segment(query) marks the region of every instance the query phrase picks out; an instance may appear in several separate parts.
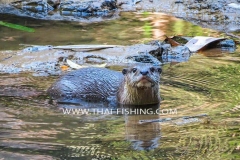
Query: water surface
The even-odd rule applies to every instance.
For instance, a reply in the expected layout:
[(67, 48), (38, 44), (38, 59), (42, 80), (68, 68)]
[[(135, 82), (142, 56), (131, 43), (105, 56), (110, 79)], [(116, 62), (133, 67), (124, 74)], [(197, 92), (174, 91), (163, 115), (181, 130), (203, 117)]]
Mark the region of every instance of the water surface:
[[(49, 102), (49, 98), (46, 94), (46, 90), (58, 77), (35, 77), (30, 74), (0, 74), (0, 158), (7, 159), (104, 159), (221, 159), (240, 159), (240, 132), (239, 128), (240, 122), (240, 89), (239, 85), (240, 73), (240, 53), (238, 49), (234, 54), (216, 52), (206, 53), (194, 54), (188, 62), (164, 64), (160, 88), (162, 100), (160, 108), (167, 110), (177, 110), (177, 114), (143, 115), (103, 114), (90, 114), (86, 115), (76, 114), (64, 114), (61, 108)], [(27, 33), (0, 26), (1, 49), (19, 49), (18, 43), (45, 44), (59, 45), (66, 44), (115, 44), (128, 45), (152, 39), (163, 39), (164, 34), (170, 35), (181, 34), (185, 36), (203, 35), (208, 36), (218, 36), (222, 34), (216, 31), (201, 28), (190, 23), (162, 14), (136, 14), (128, 13), (118, 20), (93, 24), (84, 24), (64, 22), (51, 22), (27, 19), (12, 17), (2, 17), (5, 21), (25, 25), (36, 29), (36, 33)], [(157, 122), (138, 124), (139, 120), (159, 119), (157, 118), (175, 118), (174, 120), (161, 123)], [(182, 116), (193, 116), (203, 114), (209, 115), (196, 119), (192, 119), (185, 124)], [(70, 109), (76, 107), (67, 105)]]
[(203, 35), (204, 36), (218, 36), (222, 34), (213, 30), (202, 28), (183, 20), (172, 17), (162, 13), (157, 13), (149, 15), (149, 13), (140, 14), (136, 13), (122, 13), (121, 18), (115, 20), (89, 24), (76, 22), (45, 21), (27, 18), (21, 18), (10, 15), (1, 15), (0, 20), (1, 21), (21, 25), (35, 29), (36, 33), (30, 33), (6, 27), (0, 25), (0, 50), (13, 50), (23, 48), (18, 44), (53, 45), (62, 45), (85, 44), (103, 44), (124, 45), (128, 45), (145, 42), (158, 39), (163, 40), (165, 39), (165, 35), (170, 36), (178, 35), (191, 36)]

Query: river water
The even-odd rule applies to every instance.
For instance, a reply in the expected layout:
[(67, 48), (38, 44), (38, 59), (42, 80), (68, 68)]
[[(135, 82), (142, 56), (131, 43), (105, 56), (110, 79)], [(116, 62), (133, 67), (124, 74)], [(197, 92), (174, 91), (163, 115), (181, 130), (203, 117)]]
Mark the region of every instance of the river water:
[[(238, 49), (232, 53), (223, 52), (219, 50), (210, 50), (192, 55), (189, 61), (181, 63), (168, 63), (163, 66), (160, 89), (162, 101), (160, 106), (149, 106), (149, 108), (160, 109), (158, 114), (124, 114), (117, 110), (108, 109), (93, 111), (82, 114), (73, 109), (85, 109), (90, 106), (105, 106), (106, 104), (90, 103), (79, 106), (62, 104), (58, 106), (50, 102), (46, 93), (47, 89), (58, 77), (35, 77), (28, 73), (16, 74), (0, 74), (0, 159), (14, 159), (18, 160), (33, 159), (124, 159), (232, 159), (240, 159), (240, 72), (240, 53)], [(219, 37), (225, 35), (220, 32), (200, 27), (190, 23), (164, 14), (134, 13), (123, 13), (122, 17), (116, 20), (90, 24), (85, 24), (73, 22), (52, 22), (13, 17), (8, 15), (2, 15), (0, 20), (30, 27), (35, 29), (36, 33), (29, 33), (0, 26), (0, 50), (13, 50), (22, 48), (19, 44), (59, 45), (76, 44), (114, 44), (127, 45), (146, 42), (155, 39), (163, 40), (165, 35), (197, 36), (198, 35)], [(163, 122), (155, 121), (160, 118), (166, 120)], [(152, 122), (145, 122), (149, 120), (156, 120)]]

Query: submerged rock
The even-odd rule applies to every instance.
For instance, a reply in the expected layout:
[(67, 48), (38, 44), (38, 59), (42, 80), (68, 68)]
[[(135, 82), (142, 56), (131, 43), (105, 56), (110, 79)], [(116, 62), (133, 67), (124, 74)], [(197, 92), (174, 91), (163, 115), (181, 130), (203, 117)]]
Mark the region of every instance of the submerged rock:
[(224, 47), (229, 47), (236, 48), (236, 45), (234, 41), (230, 39), (226, 39), (228, 40), (224, 40), (219, 43), (219, 46)]
[(218, 45), (221, 49), (222, 50), (226, 51), (233, 52), (236, 50), (236, 45), (234, 41), (230, 39), (226, 39), (228, 40), (221, 41)]

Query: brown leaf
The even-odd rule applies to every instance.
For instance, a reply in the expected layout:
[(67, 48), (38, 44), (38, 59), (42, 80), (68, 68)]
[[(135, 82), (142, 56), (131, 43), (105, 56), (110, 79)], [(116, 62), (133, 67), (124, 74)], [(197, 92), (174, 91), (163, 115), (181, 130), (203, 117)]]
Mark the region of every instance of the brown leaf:
[(166, 39), (164, 41), (168, 43), (172, 46), (179, 46), (180, 44), (171, 38), (170, 38), (165, 35)]

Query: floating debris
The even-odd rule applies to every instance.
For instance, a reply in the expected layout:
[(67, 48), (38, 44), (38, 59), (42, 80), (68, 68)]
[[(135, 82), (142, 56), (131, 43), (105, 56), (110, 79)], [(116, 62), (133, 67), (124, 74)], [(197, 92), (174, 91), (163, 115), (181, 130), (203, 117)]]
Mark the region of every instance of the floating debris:
[(186, 120), (191, 119), (195, 119), (192, 121), (194, 121), (199, 118), (202, 117), (208, 116), (208, 115), (204, 113), (205, 114), (201, 114), (193, 116), (186, 116), (173, 118), (169, 118), (157, 119), (141, 120), (139, 120), (139, 124), (146, 123), (160, 122), (164, 122), (180, 119)]
[(35, 32), (35, 30), (31, 28), (19, 25), (5, 22), (1, 21), (0, 20), (0, 25), (15, 29), (28, 32)]

